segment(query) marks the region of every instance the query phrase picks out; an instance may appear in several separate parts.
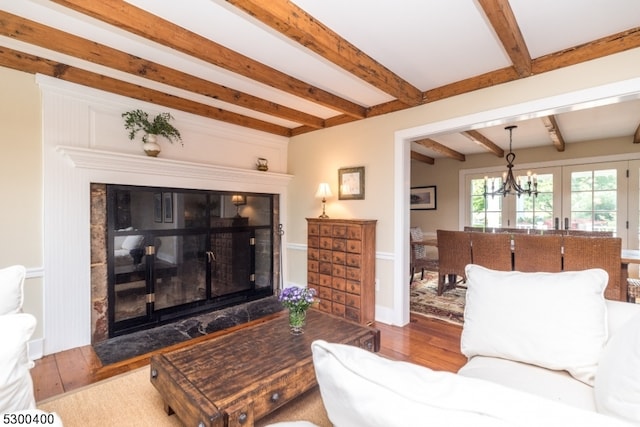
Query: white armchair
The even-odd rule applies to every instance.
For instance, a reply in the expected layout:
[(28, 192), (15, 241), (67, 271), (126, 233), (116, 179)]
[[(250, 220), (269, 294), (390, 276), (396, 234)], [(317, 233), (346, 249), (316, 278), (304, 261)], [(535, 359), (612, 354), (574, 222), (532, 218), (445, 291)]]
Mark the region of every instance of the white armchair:
[(0, 413), (31, 409), (35, 409), (35, 400), (33, 390), (33, 385), (29, 370), (34, 366), (28, 355), (27, 343), (35, 329), (36, 319), (33, 315), (21, 312), (24, 299), (23, 288), (26, 271), (23, 266), (12, 266), (0, 270), (0, 339), (2, 343), (0, 347)]

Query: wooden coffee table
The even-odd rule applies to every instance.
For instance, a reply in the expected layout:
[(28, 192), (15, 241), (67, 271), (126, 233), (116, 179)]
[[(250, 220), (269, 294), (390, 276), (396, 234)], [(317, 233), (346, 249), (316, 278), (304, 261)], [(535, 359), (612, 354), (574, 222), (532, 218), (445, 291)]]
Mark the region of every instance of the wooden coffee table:
[(317, 385), (310, 346), (314, 340), (321, 339), (331, 342), (354, 345), (375, 352), (379, 351), (381, 333), (376, 329), (360, 325), (311, 308), (308, 313), (304, 335), (294, 336), (289, 332), (287, 312), (271, 320), (178, 350), (152, 356), (150, 366), (152, 383), (161, 394), (168, 414), (175, 413), (186, 426), (252, 426), (255, 421)]

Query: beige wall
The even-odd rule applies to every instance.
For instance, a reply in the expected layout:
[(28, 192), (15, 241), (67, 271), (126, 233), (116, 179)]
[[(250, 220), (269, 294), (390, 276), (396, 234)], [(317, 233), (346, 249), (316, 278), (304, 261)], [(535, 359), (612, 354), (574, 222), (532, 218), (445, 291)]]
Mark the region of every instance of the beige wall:
[(40, 94), (33, 75), (0, 67), (0, 91), (2, 98), (0, 105), (0, 119), (2, 123), (2, 155), (0, 155), (0, 193), (1, 197), (0, 222), (0, 234), (2, 243), (0, 247), (0, 268), (16, 264), (23, 264), (28, 270), (28, 277), (25, 283), (25, 310), (37, 316), (39, 321), (34, 337), (42, 337), (42, 280), (41, 276), (42, 260), (42, 211), (41, 110)]
[[(306, 284), (306, 236), (305, 217), (316, 216), (320, 213), (320, 203), (312, 197), (319, 182), (328, 181), (337, 193), (337, 168), (347, 166), (366, 166), (366, 198), (362, 201), (339, 201), (334, 197), (327, 205), (328, 215), (335, 218), (378, 218), (376, 274), (380, 281), (376, 299), (377, 309), (398, 309), (397, 287), (404, 286), (394, 274), (394, 263), (403, 261), (403, 254), (397, 252), (394, 242), (394, 225), (403, 221), (394, 217), (394, 181), (403, 176), (403, 172), (394, 169), (396, 165), (394, 146), (397, 135), (405, 135), (414, 128), (451, 121), (463, 116), (480, 115), (484, 112), (532, 102), (611, 83), (640, 77), (640, 48), (630, 51), (556, 71), (438, 101), (404, 111), (298, 136), (292, 138), (289, 151), (289, 172), (294, 175), (291, 186), (287, 240), (289, 244), (289, 276), (292, 282)], [(438, 204), (444, 208), (428, 214), (428, 221), (436, 227), (458, 223), (458, 177), (459, 165), (445, 159), (426, 174), (425, 185), (438, 185)], [(489, 159), (489, 155), (468, 160), (469, 167), (500, 164)], [(529, 161), (544, 158), (546, 154), (532, 150)], [(579, 156), (576, 150), (570, 149), (563, 156)], [(410, 179), (406, 177), (406, 187), (411, 186)]]

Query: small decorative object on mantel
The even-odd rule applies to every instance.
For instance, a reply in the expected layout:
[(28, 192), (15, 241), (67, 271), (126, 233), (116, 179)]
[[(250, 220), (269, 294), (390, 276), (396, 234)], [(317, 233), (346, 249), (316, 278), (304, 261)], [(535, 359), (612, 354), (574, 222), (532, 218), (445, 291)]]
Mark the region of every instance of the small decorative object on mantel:
[(265, 158), (258, 158), (256, 164), (257, 170), (262, 171), (268, 171), (268, 160)]
[(293, 335), (299, 335), (304, 333), (304, 329), (306, 317), (306, 312), (311, 305), (319, 302), (316, 298), (316, 290), (313, 288), (304, 288), (294, 286), (283, 289), (279, 296), (279, 300), (289, 311), (289, 316), (288, 314), (290, 330)]
[(148, 113), (138, 109), (121, 114), (125, 121), (125, 127), (129, 132), (129, 137), (132, 141), (138, 132), (144, 132), (142, 139), (144, 152), (149, 156), (156, 157), (161, 151), (160, 146), (157, 142), (157, 136), (163, 136), (172, 143), (176, 140), (183, 144), (180, 132), (168, 122), (174, 118), (167, 112), (158, 114), (150, 120)]

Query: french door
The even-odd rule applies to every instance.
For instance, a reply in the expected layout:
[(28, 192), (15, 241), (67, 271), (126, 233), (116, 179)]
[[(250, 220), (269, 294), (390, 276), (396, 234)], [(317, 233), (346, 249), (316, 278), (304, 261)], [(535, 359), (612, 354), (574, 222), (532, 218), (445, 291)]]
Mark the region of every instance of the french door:
[(562, 221), (561, 228), (591, 231), (609, 231), (622, 238), (623, 247), (626, 247), (627, 239), (628, 185), (627, 172), (630, 162), (623, 161), (563, 167), (562, 193), (563, 207), (561, 214)]
[[(640, 232), (640, 210), (637, 203), (640, 198), (640, 161), (622, 161), (614, 162), (535, 169), (538, 186), (538, 197), (523, 195), (519, 197), (513, 195), (503, 196), (484, 196), (485, 188), (490, 191), (500, 185), (502, 178), (497, 174), (482, 176), (478, 174), (468, 175), (466, 179), (466, 191), (468, 203), (465, 223), (475, 227), (496, 228), (502, 227), (523, 228), (538, 230), (553, 229), (573, 229), (591, 231), (610, 231), (623, 239), (623, 247), (627, 247), (627, 237), (628, 218), (632, 217), (633, 240), (636, 248)], [(527, 181), (527, 171), (514, 171), (515, 176), (523, 182)], [(630, 190), (627, 175), (628, 168), (632, 173), (635, 190)], [(628, 216), (629, 209), (636, 214)], [(629, 199), (634, 203), (631, 207), (628, 203)]]
[[(499, 173), (489, 174), (483, 176), (479, 174), (467, 176), (467, 194), (470, 194), (470, 201), (466, 223), (474, 227), (495, 228), (521, 228), (541, 230), (555, 228), (555, 218), (560, 215), (560, 208), (562, 200), (560, 191), (562, 171), (560, 167), (536, 169), (535, 177), (538, 193), (536, 197), (524, 194), (520, 196), (510, 195), (505, 197), (501, 195), (489, 196), (484, 197), (485, 189), (489, 192), (498, 188), (501, 184), (503, 179)], [(524, 187), (529, 178), (526, 171), (514, 171), (515, 176)]]

